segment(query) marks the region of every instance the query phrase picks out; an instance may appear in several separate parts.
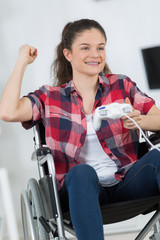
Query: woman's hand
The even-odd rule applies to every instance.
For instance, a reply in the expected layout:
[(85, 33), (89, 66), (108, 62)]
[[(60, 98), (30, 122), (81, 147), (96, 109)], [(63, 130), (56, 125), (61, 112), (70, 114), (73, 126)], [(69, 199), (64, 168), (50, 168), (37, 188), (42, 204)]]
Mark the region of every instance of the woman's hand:
[(26, 45), (21, 46), (19, 50), (19, 54), (18, 59), (19, 61), (20, 59), (21, 63), (28, 64), (26, 65), (33, 63), (37, 56), (37, 49), (33, 47), (26, 44)]
[[(140, 126), (141, 126), (142, 120), (142, 116), (140, 111), (135, 109), (132, 106), (132, 112), (127, 114), (130, 118), (131, 118)], [(123, 121), (124, 126), (125, 128), (134, 130), (138, 129), (136, 125), (129, 119), (125, 116), (121, 118)], [(128, 97), (127, 99), (126, 97), (125, 102), (126, 103), (131, 105), (131, 103)]]
[(12, 73), (7, 83), (5, 88), (4, 88), (0, 102), (0, 119), (10, 122), (19, 122), (31, 120), (32, 116), (32, 108), (30, 100), (28, 98), (24, 98), (20, 99), (21, 86), (24, 73), (28, 64), (32, 63), (36, 58), (37, 56), (37, 49), (28, 45), (24, 45), (19, 49), (19, 53), (18, 58)]

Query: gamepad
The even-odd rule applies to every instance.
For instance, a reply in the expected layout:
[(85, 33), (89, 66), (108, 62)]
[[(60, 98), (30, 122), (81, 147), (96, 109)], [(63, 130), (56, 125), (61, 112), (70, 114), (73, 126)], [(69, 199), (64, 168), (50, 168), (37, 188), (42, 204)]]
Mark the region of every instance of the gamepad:
[(126, 114), (132, 112), (132, 106), (129, 104), (125, 103), (119, 104), (121, 103), (112, 103), (108, 105), (103, 105), (97, 108), (96, 107), (95, 113), (93, 119), (93, 129), (94, 127), (95, 131), (98, 131), (100, 128), (102, 120), (112, 119), (116, 119), (120, 118)]

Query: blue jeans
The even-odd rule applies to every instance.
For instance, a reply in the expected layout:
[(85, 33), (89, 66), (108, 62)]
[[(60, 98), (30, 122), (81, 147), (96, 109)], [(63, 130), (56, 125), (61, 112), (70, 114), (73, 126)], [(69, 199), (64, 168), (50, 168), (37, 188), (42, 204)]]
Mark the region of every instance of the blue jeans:
[(83, 164), (78, 165), (74, 167), (70, 170), (66, 176), (60, 196), (62, 208), (63, 211), (69, 210), (76, 235), (79, 240), (103, 240), (104, 238), (103, 234), (102, 219), (100, 208), (100, 204), (101, 205), (109, 203), (147, 197), (158, 195), (160, 191), (160, 152), (156, 150), (152, 150), (135, 163), (127, 173), (123, 181), (112, 187), (102, 187), (98, 179), (97, 175), (95, 171), (91, 166)]

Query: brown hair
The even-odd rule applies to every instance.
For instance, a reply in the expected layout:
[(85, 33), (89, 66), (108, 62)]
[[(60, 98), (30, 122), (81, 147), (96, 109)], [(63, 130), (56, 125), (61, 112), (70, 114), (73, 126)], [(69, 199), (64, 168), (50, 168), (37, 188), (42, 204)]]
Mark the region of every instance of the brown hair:
[[(56, 81), (54, 85), (59, 86), (65, 83), (68, 83), (72, 78), (72, 68), (70, 63), (65, 57), (63, 53), (63, 49), (65, 48), (69, 50), (72, 50), (72, 45), (75, 39), (78, 35), (79, 34), (86, 30), (90, 30), (91, 28), (95, 28), (99, 30), (103, 35), (104, 37), (107, 42), (107, 38), (104, 30), (100, 24), (97, 21), (88, 19), (82, 19), (66, 24), (63, 30), (62, 35), (61, 41), (57, 47), (56, 50), (56, 57), (52, 65), (51, 66), (51, 72), (53, 73), (55, 80)], [(103, 74), (105, 74), (110, 73), (110, 69), (106, 63), (103, 70)]]

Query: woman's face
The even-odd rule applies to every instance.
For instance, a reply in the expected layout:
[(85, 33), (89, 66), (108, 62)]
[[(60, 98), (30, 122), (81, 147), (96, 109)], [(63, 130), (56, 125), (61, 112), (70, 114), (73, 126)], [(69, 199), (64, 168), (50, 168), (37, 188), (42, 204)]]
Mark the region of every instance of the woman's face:
[(105, 38), (101, 32), (97, 29), (93, 28), (90, 30), (86, 30), (79, 34), (74, 41), (72, 45), (72, 50), (64, 49), (64, 54), (67, 60), (71, 63), (73, 72), (73, 78), (79, 74), (87, 76), (91, 76), (98, 75), (104, 68), (106, 57), (105, 49), (105, 45), (106, 43)]

